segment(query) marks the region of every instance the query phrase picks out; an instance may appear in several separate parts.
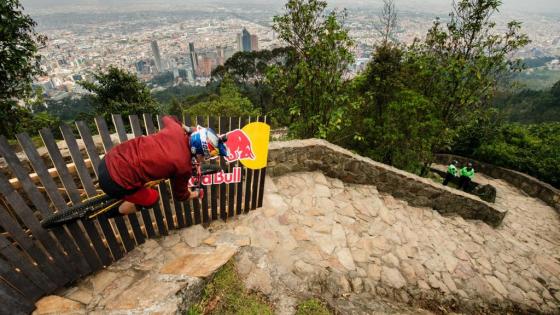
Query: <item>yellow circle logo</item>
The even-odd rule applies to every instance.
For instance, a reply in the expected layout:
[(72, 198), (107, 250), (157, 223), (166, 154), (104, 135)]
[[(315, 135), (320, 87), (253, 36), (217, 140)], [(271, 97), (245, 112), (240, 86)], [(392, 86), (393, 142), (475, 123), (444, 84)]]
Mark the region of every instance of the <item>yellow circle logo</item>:
[(266, 167), (268, 156), (268, 149), (270, 133), (270, 126), (262, 122), (255, 122), (247, 125), (240, 129), (234, 130), (227, 133), (228, 138), (227, 145), (230, 155), (226, 158), (229, 162), (237, 160), (240, 160), (244, 166), (250, 169), (260, 169)]

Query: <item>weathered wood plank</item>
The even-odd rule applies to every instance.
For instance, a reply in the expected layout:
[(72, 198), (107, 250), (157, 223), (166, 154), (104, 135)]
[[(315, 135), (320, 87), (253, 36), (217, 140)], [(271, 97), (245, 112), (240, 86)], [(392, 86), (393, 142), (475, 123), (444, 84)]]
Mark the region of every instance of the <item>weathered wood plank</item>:
[[(10, 168), (16, 176), (22, 183), (24, 190), (29, 198), (40, 213), (44, 217), (52, 213), (47, 202), (44, 197), (33, 183), (28, 179), (27, 172), (21, 164), (17, 156), (11, 149), (6, 138), (4, 136), (0, 136), (0, 154), (4, 157)], [(74, 269), (79, 269), (76, 261), (63, 253), (57, 247), (56, 242), (62, 241), (61, 245), (66, 245), (70, 251), (73, 245), (67, 242), (67, 236), (63, 229), (57, 229), (57, 236), (53, 239), (45, 235), (45, 240), (49, 239), (54, 244), (46, 244), (50, 253), (57, 261), (57, 263), (62, 264), (61, 269), (68, 273), (73, 273)], [(6, 187), (3, 194), (16, 192), (10, 187)], [(41, 227), (42, 232), (46, 234), (44, 230)], [(60, 241), (56, 237), (62, 237)]]
[[(145, 242), (145, 238), (141, 229), (138, 219), (137, 215), (138, 214), (134, 213), (127, 216), (130, 222), (135, 239), (138, 244), (141, 244)], [(119, 138), (119, 142), (122, 143), (129, 140), (128, 139), (124, 125), (121, 115), (112, 115), (112, 120), (117, 132)]]
[[(238, 185), (234, 183), (230, 183), (228, 189), (228, 217), (234, 217), (236, 213), (235, 212), (236, 199), (237, 195), (236, 188)], [(232, 117), (230, 120), (230, 126), (228, 132), (239, 128), (240, 124), (240, 117)], [(231, 174), (236, 166), (237, 167), (240, 161), (235, 161), (237, 162), (229, 163), (229, 168), (228, 170)]]
[[(237, 165), (242, 168), (241, 169), (241, 181), (237, 184), (236, 195), (237, 193), (236, 200), (236, 214), (238, 215), (244, 213), (243, 202), (243, 196), (244, 196), (243, 192), (244, 184), (247, 178), (246, 177), (246, 172), (245, 167), (239, 162), (241, 161), (236, 161)], [(240, 121), (239, 129), (243, 128), (247, 123), (250, 119), (246, 117), (242, 117), (241, 116)]]
[(15, 267), (20, 267), (17, 265), (13, 265), (9, 262), (0, 257), (0, 277), (2, 278), (19, 291), (20, 293), (31, 301), (35, 301), (36, 300), (46, 293), (39, 288), (23, 274), (15, 270)]
[[(245, 168), (246, 179), (245, 186), (244, 208), (244, 212), (247, 213), (249, 212), (251, 205), (251, 200), (252, 182), (254, 171), (248, 168)], [(248, 124), (256, 120), (253, 118), (249, 117), (248, 121)]]
[[(261, 170), (252, 170), (253, 174), (252, 192), (251, 201), (251, 205), (250, 209), (254, 211), (257, 207), (258, 195), (259, 182), (260, 183)], [(264, 119), (265, 120), (263, 116), (259, 116), (256, 121), (259, 122), (264, 122)]]
[(100, 162), (100, 156), (95, 144), (90, 130), (88, 126), (85, 122), (81, 121), (76, 121), (76, 125), (81, 138), (84, 142), (87, 154), (88, 154), (89, 158), (93, 165), (92, 167), (95, 174), (98, 178), (98, 169)]
[[(83, 157), (80, 151), (75, 137), (71, 128), (67, 125), (63, 124), (60, 127), (63, 137), (67, 144), (72, 160), (76, 165), (77, 172), (83, 188), (84, 188), (88, 197), (92, 197), (98, 195), (88, 170), (83, 161)], [(103, 219), (104, 215), (99, 219), (99, 223), (105, 235), (107, 241), (112, 252), (117, 251), (118, 245), (110, 227), (107, 221)], [(108, 265), (111, 263), (111, 258), (104, 243), (98, 239), (92, 238), (91, 240), (98, 255), (103, 264)], [(88, 220), (83, 220), (84, 225), (89, 225)]]
[[(207, 189), (207, 186), (202, 186), (203, 188), (204, 194), (204, 198), (201, 200), (193, 200), (193, 204), (199, 203), (202, 213), (202, 221), (205, 223), (211, 222), (210, 221), (208, 198), (209, 199), (213, 198), (211, 193), (211, 189)], [(196, 120), (197, 125), (205, 126), (206, 127), (210, 125), (209, 118), (207, 117), (198, 116), (197, 115)]]
[[(44, 293), (47, 294), (53, 291), (56, 287), (41, 270), (39, 270), (37, 266), (33, 265), (29, 259), (19, 250), (4, 236), (0, 236), (0, 254), (6, 258), (13, 266), (17, 266), (36, 287)], [(5, 211), (5, 209), (0, 206), (0, 211)]]
[[(53, 259), (53, 263), (48, 265), (49, 277), (59, 286), (63, 285), (72, 280), (68, 276), (72, 274), (71, 269), (67, 268), (65, 259), (57, 247), (56, 242), (47, 231), (42, 228), (37, 218), (33, 215), (33, 211), (29, 208), (23, 199), (9, 184), (7, 178), (0, 172), (0, 192), (6, 199), (22, 222), (31, 230), (36, 239), (40, 241), (43, 246), (48, 252)], [(6, 213), (2, 215), (6, 221), (2, 220), (1, 225), (15, 238), (17, 234), (23, 234), (20, 226), (12, 220), (6, 219), (10, 216)], [(17, 239), (18, 243), (21, 241), (25, 242), (23, 235), (18, 236), (22, 236)], [(47, 263), (44, 259), (43, 263)]]
[[(219, 191), (217, 186), (213, 184), (210, 186), (211, 196), (210, 194), (211, 208), (211, 219), (212, 221), (218, 219), (218, 205)], [(219, 120), (217, 124), (214, 117), (209, 117), (209, 122), (208, 127), (214, 129), (214, 130), (218, 130), (219, 126)], [(218, 164), (216, 160), (212, 160), (211, 159), (210, 164), (214, 165)]]
[[(262, 169), (261, 170), (259, 186), (259, 190), (257, 202), (257, 206), (258, 208), (262, 207), (263, 203), (266, 174), (267, 169), (266, 167)], [(264, 122), (270, 125), (270, 118), (269, 116), (265, 116), (265, 118)]]
[[(228, 216), (228, 211), (226, 207), (228, 196), (226, 191), (228, 186), (224, 183), (221, 183), (219, 189), (220, 211), (220, 218), (225, 221)], [(220, 117), (219, 122), (218, 134), (224, 134), (228, 132), (230, 128), (230, 122), (228, 117)], [(219, 160), (221, 169), (226, 172), (228, 171), (228, 167), (226, 163), (225, 158), (220, 156)]]
[[(65, 163), (62, 155), (58, 148), (52, 132), (48, 129), (45, 128), (40, 131), (40, 135), (46, 147), (50, 157), (60, 177), (62, 183), (71, 201), (74, 205), (81, 203), (81, 197), (75, 182), (69, 172)], [(97, 244), (102, 243), (101, 237), (94, 223), (88, 220), (80, 221), (93, 244)], [(68, 225), (67, 226), (76, 240), (80, 239), (80, 243), (85, 243), (89, 244), (89, 240), (84, 237), (77, 223)], [(108, 255), (98, 256), (103, 264), (107, 265), (111, 263), (111, 260)], [(105, 234), (106, 225), (100, 225)], [(104, 250), (99, 250), (102, 251), (107, 252), (105, 246), (103, 246)], [(112, 239), (107, 239), (108, 243)], [(94, 246), (97, 252), (98, 248)], [(100, 258), (103, 256), (106, 260)]]
[[(74, 269), (82, 275), (86, 275), (92, 271), (84, 255), (88, 260), (92, 260), (92, 265), (96, 266), (99, 263), (96, 255), (80, 231), (78, 236), (75, 238), (66, 232), (65, 228), (59, 227), (52, 230), (66, 252), (68, 257), (72, 262)], [(42, 183), (48, 195), (56, 208), (60, 211), (67, 208), (66, 202), (59, 192), (56, 184), (53, 179), (49, 176), (46, 165), (44, 163), (31, 140), (27, 134), (19, 134), (16, 137), (33, 168), (40, 177)], [(50, 215), (52, 212), (48, 207), (41, 194), (39, 193), (34, 202), (35, 206), (46, 209), (45, 215)], [(29, 181), (25, 186), (35, 186), (25, 175), (22, 181)], [(79, 252), (72, 240), (73, 237), (80, 251)], [(27, 172), (22, 169), (17, 172)]]
[[(129, 233), (125, 220), (122, 216), (118, 216), (113, 218), (120, 236), (121, 242), (124, 248), (128, 252), (135, 248), (135, 244)], [(109, 130), (105, 121), (105, 120), (98, 116), (95, 120), (99, 135), (101, 135), (104, 149), (106, 153), (113, 148), (113, 144), (112, 140), (106, 143), (107, 139), (111, 139), (110, 136)], [(91, 196), (89, 192), (87, 194)]]
[(12, 288), (9, 284), (4, 281), (0, 279), (0, 313), (8, 315), (19, 315), (28, 314), (35, 309), (34, 303), (23, 296), (18, 292)]

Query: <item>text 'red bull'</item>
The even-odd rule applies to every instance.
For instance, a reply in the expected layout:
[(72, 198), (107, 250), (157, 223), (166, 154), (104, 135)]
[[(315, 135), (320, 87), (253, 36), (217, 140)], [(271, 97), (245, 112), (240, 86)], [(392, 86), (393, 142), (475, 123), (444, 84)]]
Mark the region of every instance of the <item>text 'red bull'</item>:
[(227, 162), (232, 162), (234, 161), (247, 159), (254, 160), (256, 155), (253, 153), (252, 144), (250, 139), (244, 131), (240, 129), (236, 129), (227, 133), (227, 146), (229, 151), (229, 155), (225, 158)]
[[(235, 167), (232, 173), (226, 173), (223, 171), (213, 174), (205, 175), (201, 177), (202, 185), (206, 185), (206, 186), (214, 184), (220, 184), (225, 183), (223, 184), (237, 183), (241, 182), (241, 167)], [(194, 178), (191, 177), (189, 181), (189, 187), (194, 187)]]

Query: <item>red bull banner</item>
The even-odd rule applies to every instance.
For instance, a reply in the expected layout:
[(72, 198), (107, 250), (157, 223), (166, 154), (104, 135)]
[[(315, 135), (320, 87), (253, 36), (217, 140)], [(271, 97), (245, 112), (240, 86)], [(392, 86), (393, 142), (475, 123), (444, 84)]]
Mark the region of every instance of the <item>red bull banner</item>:
[(267, 166), (269, 140), (270, 136), (270, 127), (268, 124), (261, 122), (252, 122), (240, 129), (233, 130), (227, 133), (227, 145), (230, 155), (225, 159), (228, 162), (240, 161), (242, 165), (250, 169), (261, 169)]

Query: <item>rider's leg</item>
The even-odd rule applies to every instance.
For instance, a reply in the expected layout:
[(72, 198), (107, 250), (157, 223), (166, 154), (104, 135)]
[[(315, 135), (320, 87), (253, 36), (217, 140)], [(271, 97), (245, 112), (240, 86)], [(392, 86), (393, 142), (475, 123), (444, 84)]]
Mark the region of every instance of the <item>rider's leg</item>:
[(159, 198), (159, 194), (157, 190), (150, 188), (146, 188), (144, 187), (139, 189), (131, 195), (127, 195), (122, 198), (124, 201), (119, 208), (119, 212), (123, 214), (127, 214), (134, 213), (136, 210), (135, 204), (136, 205), (147, 207), (151, 207), (157, 202)]
[(120, 214), (126, 215), (131, 214), (137, 211), (135, 204), (127, 201), (125, 201), (119, 206), (118, 210)]

